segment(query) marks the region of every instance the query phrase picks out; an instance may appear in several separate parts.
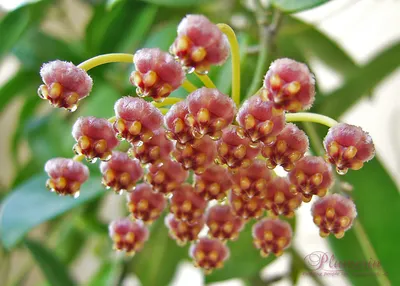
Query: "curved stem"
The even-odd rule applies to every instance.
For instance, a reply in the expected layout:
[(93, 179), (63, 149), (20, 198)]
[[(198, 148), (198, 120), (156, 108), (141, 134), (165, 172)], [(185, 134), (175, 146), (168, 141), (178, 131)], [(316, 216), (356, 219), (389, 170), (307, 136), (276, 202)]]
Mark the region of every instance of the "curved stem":
[(183, 99), (181, 98), (172, 97), (168, 97), (163, 100), (165, 101), (159, 102), (151, 102), (154, 106), (158, 108), (169, 105), (172, 105), (181, 101), (183, 101)]
[(221, 23), (222, 24), (217, 24), (218, 28), (226, 35), (230, 44), (231, 49), (232, 63), (232, 98), (238, 107), (240, 104), (240, 57), (239, 44), (236, 37), (235, 33), (229, 25)]
[[(112, 53), (108, 54), (105, 54), (94, 57), (83, 62), (78, 65), (78, 67), (86, 71), (88, 71), (91, 69), (104, 64), (111, 63), (133, 63), (134, 61), (134, 56), (133, 54), (121, 53)], [(186, 91), (191, 92), (192, 92), (198, 88), (190, 82), (190, 81), (186, 79), (183, 83), (182, 86)]]
[(83, 155), (75, 155), (73, 158), (74, 161), (80, 162), (86, 157)]
[(196, 90), (197, 89), (199, 88), (197, 87), (187, 79), (185, 79), (185, 80), (182, 84), (182, 86), (186, 91), (190, 93)]
[(129, 63), (133, 63), (134, 59), (134, 55), (132, 54), (120, 53), (109, 53), (111, 54), (106, 54), (97, 56), (87, 60), (78, 65), (78, 67), (86, 71), (87, 71), (95, 67), (108, 63), (116, 63), (114, 62), (122, 63), (120, 62)]
[(160, 112), (164, 115), (169, 111), (169, 108), (159, 108)]
[(324, 125), (328, 127), (331, 127), (339, 123), (335, 120), (327, 116), (315, 113), (301, 112), (299, 113), (290, 113), (285, 115), (287, 123), (288, 122), (311, 122), (318, 123)]
[(195, 74), (202, 82), (207, 88), (216, 88), (215, 84), (212, 81), (207, 75), (201, 74), (195, 72)]

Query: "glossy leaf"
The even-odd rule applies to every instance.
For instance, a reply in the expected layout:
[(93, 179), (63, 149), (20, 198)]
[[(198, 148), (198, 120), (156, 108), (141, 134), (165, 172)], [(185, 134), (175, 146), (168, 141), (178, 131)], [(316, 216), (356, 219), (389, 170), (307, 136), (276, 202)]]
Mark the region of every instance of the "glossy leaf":
[(44, 246), (38, 242), (31, 240), (26, 240), (25, 245), (29, 250), (39, 266), (47, 280), (50, 285), (59, 286), (69, 286), (76, 285), (72, 278), (68, 273), (68, 269), (58, 258), (52, 251)]
[(3, 244), (7, 248), (11, 248), (17, 244), (27, 232), (34, 227), (55, 217), (87, 202), (96, 198), (104, 193), (103, 189), (100, 185), (100, 179), (95, 176), (82, 185), (81, 194), (79, 198), (75, 199), (68, 197), (61, 197), (45, 189), (46, 176), (42, 175), (34, 177), (10, 193), (4, 200), (1, 207), (0, 218), (0, 238)]
[(178, 265), (184, 259), (188, 258), (188, 247), (179, 247), (174, 240), (169, 237), (167, 228), (164, 224), (164, 217), (160, 217), (151, 227), (150, 232), (150, 238), (148, 242), (146, 242), (142, 251), (136, 254), (133, 267), (136, 275), (137, 275), (141, 282), (142, 286), (165, 285), (169, 285), (169, 284), (173, 278)]
[(400, 42), (398, 42), (391, 46), (376, 56), (366, 64), (357, 72), (353, 73), (345, 82), (341, 87), (327, 95), (325, 100), (315, 106), (315, 110), (318, 112), (331, 117), (336, 118), (340, 117), (346, 110), (364, 96), (365, 96), (382, 81), (399, 67), (400, 63)]
[(272, 0), (272, 4), (277, 8), (283, 11), (292, 13), (294, 12), (298, 12), (316, 7), (326, 3), (330, 1), (328, 0), (277, 0)]
[[(397, 220), (400, 215), (400, 197), (398, 189), (392, 179), (378, 160), (374, 159), (366, 164), (360, 171), (350, 171), (342, 180), (351, 184), (354, 189), (351, 194), (355, 202), (358, 214), (358, 218), (367, 237), (372, 245), (381, 264), (383, 269), (380, 274), (385, 270), (392, 285), (400, 285), (400, 274), (397, 268), (397, 260), (400, 254), (400, 250), (398, 247), (398, 225)], [(338, 241), (330, 240), (340, 260), (344, 260), (348, 259), (353, 260), (360, 256), (357, 252), (360, 248), (359, 238), (349, 233), (350, 238)], [(369, 261), (370, 257), (365, 257), (363, 261)], [(366, 284), (360, 283), (356, 285), (364, 285)], [(353, 227), (353, 234), (356, 229)], [(354, 254), (356, 257), (349, 257)]]

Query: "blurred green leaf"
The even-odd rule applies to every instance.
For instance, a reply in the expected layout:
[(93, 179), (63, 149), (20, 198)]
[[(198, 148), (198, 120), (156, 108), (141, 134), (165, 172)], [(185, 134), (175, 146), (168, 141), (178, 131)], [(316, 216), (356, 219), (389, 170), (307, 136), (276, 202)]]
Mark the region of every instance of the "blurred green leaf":
[(120, 94), (118, 90), (117, 90), (107, 82), (103, 80), (96, 79), (96, 84), (93, 89), (89, 97), (84, 100), (76, 112), (77, 115), (82, 116), (92, 116), (106, 118), (112, 117), (114, 114), (114, 103), (125, 94)]
[[(105, 53), (114, 52), (131, 51), (139, 44), (149, 28), (154, 18), (156, 7), (150, 7), (146, 4), (135, 1), (129, 1), (123, 0), (115, 3), (110, 10), (104, 3), (95, 7), (93, 16), (86, 29), (86, 49), (90, 56)], [(145, 16), (147, 12), (147, 19)], [(122, 51), (118, 49), (123, 49)]]
[(52, 251), (46, 248), (38, 242), (31, 240), (25, 240), (25, 245), (30, 251), (33, 257), (42, 271), (47, 280), (50, 285), (57, 286), (69, 286), (76, 285), (72, 278), (68, 273), (68, 269), (58, 258)]
[(33, 70), (37, 72), (36, 77), (39, 77), (39, 70), (41, 65), (46, 62), (57, 59), (63, 60), (75, 63), (80, 63), (83, 59), (82, 54), (70, 43), (60, 40), (41, 32), (33, 26), (18, 42), (13, 48), (13, 52), (19, 59), (25, 68)]
[(175, 39), (177, 35), (177, 27), (178, 23), (176, 22), (170, 22), (172, 23), (167, 23), (163, 25), (156, 28), (147, 39), (143, 46), (143, 47), (148, 48), (159, 48), (164, 51), (168, 51), (169, 48)]
[(356, 72), (349, 76), (341, 87), (327, 95), (323, 102), (317, 103), (314, 110), (322, 114), (335, 118), (339, 118), (347, 109), (358, 101), (363, 96), (365, 96), (383, 80), (393, 72), (400, 66), (400, 42), (399, 42), (387, 48), (363, 66)]
[(116, 285), (116, 281), (118, 277), (118, 273), (120, 270), (119, 264), (114, 261), (107, 261), (101, 265), (99, 269), (95, 274), (90, 280), (87, 286), (101, 286)]
[(57, 244), (63, 247), (57, 247), (55, 252), (62, 262), (68, 265), (72, 262), (81, 254), (81, 250), (85, 247), (85, 242), (89, 237), (86, 232), (85, 232), (80, 229), (75, 225), (73, 220), (69, 220), (70, 217), (67, 217), (67, 219), (60, 222), (61, 226), (58, 231), (57, 236), (58, 236), (57, 240)]
[[(397, 265), (397, 260), (400, 255), (400, 249), (398, 246), (398, 239), (399, 233), (397, 220), (400, 216), (400, 198), (399, 191), (392, 179), (378, 160), (374, 159), (366, 164), (360, 171), (350, 171), (343, 179), (354, 187), (352, 194), (354, 200), (357, 207), (358, 218), (366, 234), (374, 249), (383, 269), (387, 274), (389, 279), (393, 285), (400, 285), (400, 275)], [(357, 260), (360, 255), (356, 253), (360, 248), (360, 241), (352, 235), (347, 240), (346, 235), (344, 240), (336, 241), (332, 238), (330, 241), (334, 248), (340, 260)], [(361, 278), (353, 277), (357, 275), (356, 270), (353, 274), (349, 272), (349, 276), (355, 283), (360, 280), (356, 285), (366, 285)], [(369, 261), (371, 257), (366, 257), (360, 261)], [(354, 225), (352, 230), (354, 233)]]
[(237, 241), (228, 242), (228, 246), (230, 250), (230, 258), (224, 263), (224, 267), (221, 269), (215, 270), (209, 275), (205, 276), (205, 280), (207, 284), (210, 283), (222, 281), (234, 278), (251, 278), (257, 275), (261, 270), (276, 258), (272, 255), (266, 258), (261, 257), (259, 251), (253, 246), (252, 227), (253, 223), (247, 223), (244, 230), (241, 232)]
[(178, 265), (181, 261), (188, 257), (188, 252), (187, 247), (179, 247), (174, 240), (169, 237), (168, 230), (164, 224), (164, 218), (160, 217), (152, 226), (150, 232), (151, 232), (149, 241), (146, 243), (147, 247), (146, 247), (134, 257), (134, 262), (133, 267), (136, 274), (141, 282), (142, 286), (169, 285), (174, 275)]
[(201, 5), (211, 1), (209, 0), (142, 0), (142, 1), (158, 5), (162, 6), (181, 7), (188, 6)]
[(8, 249), (16, 245), (25, 234), (34, 227), (65, 212), (96, 198), (105, 192), (100, 185), (100, 179), (95, 176), (82, 185), (81, 196), (76, 199), (69, 197), (61, 197), (45, 189), (46, 176), (43, 175), (34, 177), (10, 193), (4, 200), (1, 207), (0, 218), (0, 238), (4, 246)]
[(312, 8), (319, 6), (328, 2), (330, 1), (328, 0), (272, 0), (272, 4), (277, 8), (283, 11), (292, 13), (294, 12), (298, 12)]
[(28, 27), (29, 25), (29, 11), (24, 7), (15, 10), (9, 13), (4, 17), (0, 23), (0, 58), (8, 51), (9, 51), (18, 40)]
[(39, 77), (38, 73), (28, 70), (20, 70), (7, 82), (0, 88), (0, 113), (4, 109), (11, 100), (15, 97), (22, 94), (27, 91), (27, 87), (31, 88), (32, 84), (36, 82)]
[(303, 55), (309, 59), (314, 57), (317, 58), (341, 75), (346, 76), (359, 70), (359, 68), (351, 57), (333, 40), (321, 32), (315, 27), (294, 17), (289, 16), (285, 16), (282, 26), (278, 35), (278, 41), (290, 42), (290, 44), (295, 46)]

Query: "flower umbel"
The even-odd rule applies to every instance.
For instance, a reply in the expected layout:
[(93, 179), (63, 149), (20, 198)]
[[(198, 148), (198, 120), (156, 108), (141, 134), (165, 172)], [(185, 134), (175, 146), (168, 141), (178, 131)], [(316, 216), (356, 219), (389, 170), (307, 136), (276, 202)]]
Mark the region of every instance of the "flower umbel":
[[(336, 121), (324, 115), (298, 111), (310, 109), (315, 97), (315, 80), (307, 65), (287, 58), (275, 60), (271, 65), (258, 92), (247, 99), (241, 98), (239, 45), (233, 30), (226, 24), (213, 24), (203, 15), (188, 15), (179, 24), (177, 37), (170, 47), (170, 54), (157, 48), (141, 49), (132, 54), (110, 54), (97, 56), (78, 65), (57, 60), (44, 64), (40, 72), (44, 83), (39, 88), (39, 95), (55, 106), (74, 111), (79, 101), (88, 96), (92, 88), (92, 81), (88, 73), (91, 68), (110, 62), (122, 62), (134, 64), (136, 68), (129, 78), (136, 89), (131, 96), (123, 96), (114, 103), (115, 116), (107, 119), (90, 116), (78, 118), (73, 127), (72, 135), (76, 141), (74, 149), (77, 155), (71, 159), (55, 158), (46, 162), (45, 170), (49, 176), (46, 186), (54, 193), (78, 197), (82, 184), (89, 178), (89, 169), (81, 161), (85, 156), (90, 163), (99, 158), (103, 185), (118, 194), (127, 193), (129, 217), (115, 220), (109, 224), (109, 233), (115, 249), (131, 255), (141, 250), (149, 237), (148, 224), (163, 218), (170, 236), (180, 246), (191, 242), (189, 254), (195, 265), (204, 269), (206, 273), (222, 267), (229, 256), (229, 250), (225, 243), (228, 239), (230, 247), (235, 248), (235, 240), (246, 234), (242, 230), (246, 224), (250, 224), (254, 245), (263, 256), (280, 256), (292, 241), (292, 227), (281, 216), (290, 221), (302, 203), (309, 203), (314, 195), (320, 197), (312, 206), (313, 219), (323, 238), (332, 233), (337, 238), (342, 238), (356, 218), (356, 209), (353, 200), (340, 193), (342, 189), (333, 186), (338, 181), (333, 172), (332, 163), (339, 174), (345, 174), (348, 169), (357, 170), (374, 157), (374, 146), (371, 137), (359, 127)], [(324, 140), (325, 157), (308, 155), (309, 141), (306, 133), (294, 122), (322, 123), (330, 128)], [(211, 66), (224, 64), (230, 53), (232, 57), (232, 98), (221, 92), (207, 75)], [(194, 72), (205, 86), (199, 88), (186, 79), (186, 73)], [(275, 172), (279, 165), (287, 174), (281, 178)], [(188, 92), (184, 99), (181, 93), (173, 94), (180, 87)]]

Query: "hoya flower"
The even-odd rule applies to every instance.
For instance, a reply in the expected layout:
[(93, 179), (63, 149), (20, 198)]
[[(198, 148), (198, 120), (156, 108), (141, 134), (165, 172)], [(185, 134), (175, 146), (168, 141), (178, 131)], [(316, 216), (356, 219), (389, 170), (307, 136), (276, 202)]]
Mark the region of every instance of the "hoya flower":
[(74, 63), (57, 60), (43, 64), (40, 73), (44, 84), (39, 87), (38, 92), (40, 97), (49, 101), (53, 106), (67, 109), (71, 111), (76, 111), (78, 101), (89, 95), (89, 94), (92, 89), (93, 81), (86, 71), (72, 64)]

